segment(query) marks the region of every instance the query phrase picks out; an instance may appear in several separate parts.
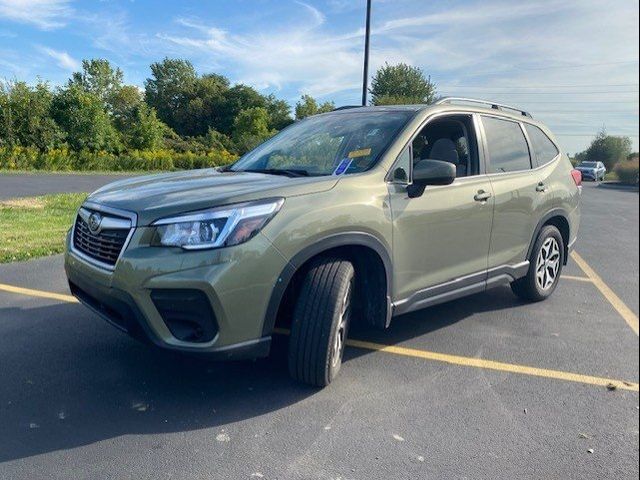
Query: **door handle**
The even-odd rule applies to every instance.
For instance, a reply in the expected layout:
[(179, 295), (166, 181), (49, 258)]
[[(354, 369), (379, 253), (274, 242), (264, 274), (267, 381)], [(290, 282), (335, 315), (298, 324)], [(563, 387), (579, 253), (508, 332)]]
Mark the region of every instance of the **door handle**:
[(540, 193), (542, 193), (546, 192), (547, 188), (545, 184), (542, 182), (540, 182), (536, 187), (536, 191)]
[(485, 202), (489, 199), (491, 198), (492, 194), (483, 190), (479, 190), (475, 196), (474, 195), (474, 200), (480, 202)]

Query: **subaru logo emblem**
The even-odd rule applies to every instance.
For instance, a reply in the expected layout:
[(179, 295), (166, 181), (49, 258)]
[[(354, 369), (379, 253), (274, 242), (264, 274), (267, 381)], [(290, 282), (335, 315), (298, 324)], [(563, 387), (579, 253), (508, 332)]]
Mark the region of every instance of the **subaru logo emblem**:
[(96, 212), (94, 212), (89, 216), (88, 221), (88, 226), (90, 231), (95, 234), (96, 233), (100, 230), (100, 226), (101, 224), (102, 218), (100, 214)]

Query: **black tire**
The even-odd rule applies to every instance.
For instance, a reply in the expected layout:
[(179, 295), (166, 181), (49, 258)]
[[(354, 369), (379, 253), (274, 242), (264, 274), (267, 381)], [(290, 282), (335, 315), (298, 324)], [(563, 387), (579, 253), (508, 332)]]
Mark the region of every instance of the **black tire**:
[[(564, 263), (565, 257), (564, 241), (558, 228), (552, 225), (547, 225), (542, 228), (539, 234), (531, 254), (529, 269), (526, 276), (518, 280), (511, 283), (511, 287), (514, 294), (525, 301), (537, 302), (547, 299), (555, 290), (559, 281)], [(542, 248), (549, 242), (552, 246), (554, 239), (558, 249), (558, 255), (557, 259), (558, 265), (557, 271), (555, 277), (551, 278), (552, 267), (548, 267), (543, 261), (542, 269), (538, 264), (538, 260), (541, 254)], [(543, 278), (539, 281), (538, 275), (538, 271), (542, 271)], [(545, 288), (539, 283), (546, 284)], [(546, 273), (547, 277), (543, 277)]]
[[(294, 310), (289, 344), (288, 361), (290, 374), (294, 379), (314, 386), (323, 387), (329, 384), (339, 372), (351, 314), (351, 299), (355, 275), (354, 267), (350, 262), (335, 258), (325, 258), (314, 262), (305, 276)], [(335, 352), (337, 334), (341, 336), (340, 348)]]

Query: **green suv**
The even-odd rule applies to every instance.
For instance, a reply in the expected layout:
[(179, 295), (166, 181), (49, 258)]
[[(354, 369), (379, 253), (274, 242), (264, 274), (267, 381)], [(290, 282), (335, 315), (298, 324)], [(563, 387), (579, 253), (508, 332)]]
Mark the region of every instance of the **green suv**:
[(509, 283), (517, 296), (533, 301), (545, 300), (555, 290), (577, 235), (580, 215), (581, 179), (544, 125), (534, 121), (529, 114), (506, 106), (467, 99), (447, 98), (434, 105), (345, 108), (296, 122), (228, 167), (153, 175), (113, 182), (90, 195), (80, 209), (67, 239), (65, 267), (72, 293), (83, 303), (118, 328), (139, 339), (169, 349), (227, 359), (266, 357), (274, 331), (290, 331), (288, 365), (293, 378), (319, 387), (329, 384), (339, 371), (350, 321), (385, 329), (395, 316)]

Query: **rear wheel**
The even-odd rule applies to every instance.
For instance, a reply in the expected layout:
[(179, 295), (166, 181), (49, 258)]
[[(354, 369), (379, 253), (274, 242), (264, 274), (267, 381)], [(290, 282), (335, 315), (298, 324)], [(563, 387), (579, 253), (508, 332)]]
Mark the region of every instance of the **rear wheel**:
[(562, 236), (557, 228), (552, 225), (546, 225), (540, 232), (531, 255), (529, 269), (527, 275), (511, 284), (512, 291), (519, 297), (529, 301), (541, 301), (549, 297), (554, 291), (559, 281), (564, 261), (564, 244)]
[(351, 316), (351, 307), (355, 273), (353, 265), (345, 260), (334, 258), (325, 258), (314, 262), (305, 277), (294, 311), (289, 344), (288, 362), (291, 376), (295, 379), (314, 386), (326, 386), (335, 378), (340, 369)]

